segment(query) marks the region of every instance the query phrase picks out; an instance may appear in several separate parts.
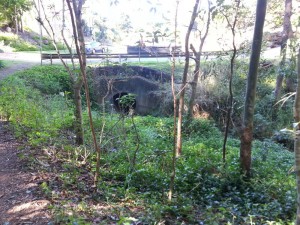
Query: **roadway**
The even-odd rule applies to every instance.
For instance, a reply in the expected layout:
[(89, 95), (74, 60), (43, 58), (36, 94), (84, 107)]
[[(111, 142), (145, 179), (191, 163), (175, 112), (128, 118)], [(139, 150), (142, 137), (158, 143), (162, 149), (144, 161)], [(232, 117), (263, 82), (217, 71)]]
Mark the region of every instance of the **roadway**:
[[(87, 62), (92, 64), (96, 63), (101, 64), (101, 63), (105, 63), (108, 61), (113, 63), (136, 62), (140, 62), (138, 61), (145, 62), (153, 61), (160, 62), (165, 62), (170, 60), (171, 58), (169, 55), (165, 56), (161, 56), (157, 57), (153, 56), (141, 56), (140, 59), (137, 55), (135, 56), (127, 56), (123, 54), (116, 54), (115, 52), (114, 57), (107, 57), (110, 55), (106, 55), (105, 57), (98, 58), (96, 54), (96, 58), (90, 57), (87, 58)], [(39, 52), (7, 52), (3, 53), (0, 53), (0, 60), (18, 61), (36, 63), (41, 63), (41, 56)], [(277, 48), (268, 49), (262, 53), (261, 57), (265, 59), (275, 59), (279, 57), (280, 55), (280, 49), (279, 47)], [(58, 63), (61, 61), (58, 59), (53, 59), (53, 63)], [(209, 57), (208, 55), (208, 61), (216, 57), (211, 55), (210, 55)], [(183, 60), (183, 57), (175, 57), (178, 59)], [(44, 60), (43, 64), (49, 64), (49, 62), (45, 61)], [(72, 61), (70, 59), (66, 59), (67, 63)], [(116, 55), (122, 55), (122, 57), (116, 57)], [(245, 58), (249, 56), (241, 56)]]

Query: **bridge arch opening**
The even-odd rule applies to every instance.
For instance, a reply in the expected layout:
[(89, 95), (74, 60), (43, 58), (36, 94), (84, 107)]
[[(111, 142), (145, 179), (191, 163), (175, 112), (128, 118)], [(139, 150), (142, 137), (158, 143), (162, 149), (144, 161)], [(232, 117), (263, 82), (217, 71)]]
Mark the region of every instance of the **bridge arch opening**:
[(116, 111), (124, 113), (129, 113), (130, 109), (133, 109), (133, 111), (136, 107), (136, 99), (134, 94), (125, 92), (120, 92), (122, 93), (118, 93), (113, 96), (113, 104), (116, 110)]

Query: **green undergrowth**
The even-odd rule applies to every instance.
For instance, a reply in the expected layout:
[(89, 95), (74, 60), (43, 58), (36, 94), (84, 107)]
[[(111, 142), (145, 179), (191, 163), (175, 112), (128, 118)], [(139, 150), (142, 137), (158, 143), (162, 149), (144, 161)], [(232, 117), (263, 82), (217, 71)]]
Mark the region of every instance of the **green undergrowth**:
[[(33, 33), (27, 32), (24, 33), (20, 32), (20, 35), (18, 35), (10, 33), (4, 33), (0, 32), (0, 50), (2, 45), (4, 48), (8, 46), (12, 48), (15, 51), (38, 51), (40, 47), (40, 36)], [(55, 48), (52, 43), (52, 41), (48, 39), (43, 37), (42, 40), (42, 46), (41, 46), (43, 50), (55, 50)], [(62, 43), (58, 43), (57, 45), (59, 49), (65, 49), (65, 47)]]
[(87, 112), (84, 112), (85, 145), (81, 146), (74, 145), (74, 134), (72, 130), (73, 112), (73, 105), (70, 94), (70, 86), (68, 76), (61, 66), (42, 66), (21, 72), (0, 81), (0, 116), (10, 120), (13, 130), (18, 137), (27, 139), (31, 150), (24, 146), (21, 156), (27, 158), (29, 168), (49, 175), (40, 182), (40, 190), (51, 202), (50, 209), (53, 214), (53, 224), (259, 224), (292, 224), (296, 210), (295, 177), (293, 173), (293, 154), (269, 139), (253, 141), (252, 174), (252, 179), (244, 180), (239, 170), (239, 140), (232, 137), (228, 139), (226, 163), (222, 163), (222, 152), (223, 136), (213, 120), (203, 119), (195, 119), (188, 127), (184, 127), (182, 156), (177, 159), (175, 187), (172, 203), (167, 201), (167, 195), (169, 188), (173, 147), (173, 118), (142, 116), (132, 116), (107, 113), (103, 114), (98, 111), (93, 111), (94, 125), (101, 149), (100, 182), (94, 187), (93, 177), (96, 167), (96, 158), (89, 127)]
[(20, 38), (16, 35), (6, 35), (0, 34), (0, 42), (4, 43), (3, 44), (3, 46), (8, 46), (14, 49), (14, 51), (36, 51), (39, 49), (36, 46)]
[(8, 60), (0, 60), (1, 62), (2, 67), (0, 69), (2, 68), (9, 67), (18, 63), (19, 63), (19, 62)]

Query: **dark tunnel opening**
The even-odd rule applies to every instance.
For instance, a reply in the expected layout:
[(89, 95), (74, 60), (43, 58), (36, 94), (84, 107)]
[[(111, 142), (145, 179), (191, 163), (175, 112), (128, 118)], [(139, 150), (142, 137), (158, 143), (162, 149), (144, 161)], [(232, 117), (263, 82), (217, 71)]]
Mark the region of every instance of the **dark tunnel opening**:
[[(113, 103), (115, 108), (117, 112), (128, 113), (129, 113), (130, 109), (135, 109), (136, 107), (136, 102), (135, 95), (125, 92), (120, 92), (122, 93), (118, 93), (113, 96)], [(120, 100), (122, 99), (123, 101)], [(125, 95), (125, 99), (124, 97)]]

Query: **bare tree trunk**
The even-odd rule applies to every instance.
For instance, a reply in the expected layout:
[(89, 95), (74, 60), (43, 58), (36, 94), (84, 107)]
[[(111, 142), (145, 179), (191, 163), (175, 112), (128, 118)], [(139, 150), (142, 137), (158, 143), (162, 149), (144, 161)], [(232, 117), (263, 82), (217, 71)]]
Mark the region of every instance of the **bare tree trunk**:
[(199, 0), (196, 0), (192, 14), (190, 21), (190, 22), (185, 38), (185, 63), (180, 91), (179, 100), (178, 112), (177, 131), (176, 155), (176, 157), (180, 156), (182, 153), (182, 122), (183, 118), (184, 102), (185, 91), (187, 83), (187, 79), (189, 64), (189, 57), (190, 59), (189, 50), (189, 42), (190, 34), (192, 30), (194, 23), (195, 20), (198, 13), (197, 13), (199, 2)]
[(209, 30), (211, 17), (211, 12), (210, 1), (208, 1), (208, 15), (206, 24), (206, 28), (203, 37), (202, 37), (200, 32), (200, 44), (198, 52), (197, 52), (192, 44), (190, 47), (196, 57), (195, 60), (195, 67), (193, 80), (191, 83), (191, 89), (192, 87), (191, 95), (189, 103), (188, 112), (188, 120), (191, 120), (193, 116), (193, 109), (196, 96), (198, 80), (199, 80), (200, 70), (201, 57), (202, 53), (203, 46)]
[(230, 65), (229, 84), (229, 105), (227, 111), (226, 125), (225, 129), (223, 145), (222, 150), (222, 157), (224, 164), (226, 161), (226, 147), (228, 136), (231, 117), (233, 105), (233, 97), (232, 82), (234, 70), (236, 54), (237, 50), (236, 48), (235, 37), (235, 31), (236, 25), (238, 18), (238, 12), (240, 4), (240, 0), (238, 0), (236, 3), (235, 14), (233, 23), (230, 22), (228, 16), (225, 16), (226, 19), (228, 24), (230, 27), (232, 35), (232, 39), (233, 55), (231, 56)]
[(266, 12), (267, 0), (258, 0), (257, 3), (256, 13), (256, 17), (253, 41), (248, 74), (247, 83), (247, 87), (245, 99), (244, 113), (242, 129), (240, 149), (240, 164), (242, 172), (249, 178), (251, 174), (251, 149), (253, 134), (253, 119), (255, 103), (256, 88), (257, 80), (258, 69), (260, 56), (264, 24)]
[(75, 107), (75, 113), (74, 111), (75, 116), (74, 127), (74, 131), (76, 135), (75, 141), (77, 145), (82, 145), (84, 142), (84, 136), (82, 126), (82, 108), (81, 93), (81, 89), (83, 82), (81, 78), (78, 78), (75, 85), (74, 83), (73, 86), (73, 92), (74, 98), (73, 96)]
[(23, 22), (23, 18), (22, 20), (23, 16), (21, 13), (19, 21), (20, 23), (20, 30), (23, 34), (24, 33)]
[(14, 14), (15, 12), (15, 32), (18, 36), (18, 18), (17, 7), (16, 4), (14, 10), (15, 10)]
[[(41, 4), (38, 6), (36, 5), (35, 1), (33, 2), (36, 9), (39, 13), (39, 17), (36, 19), (45, 30), (49, 37), (51, 37), (52, 41), (60, 60), (67, 71), (70, 77), (71, 83), (72, 83), (73, 93), (73, 98), (75, 106), (74, 117), (75, 115), (74, 126), (74, 130), (76, 137), (75, 141), (77, 145), (82, 145), (84, 141), (84, 137), (82, 125), (82, 109), (81, 96), (80, 94), (83, 83), (83, 81), (82, 76), (78, 75), (75, 71), (76, 69), (74, 63), (74, 61), (72, 61), (73, 68), (71, 69), (61, 56), (60, 51), (57, 46), (56, 34), (52, 25), (49, 19), (46, 14), (45, 8), (43, 3), (42, 0), (41, 0), (37, 2)], [(43, 21), (43, 18), (42, 20), (40, 11), (40, 6), (41, 6), (44, 15), (45, 17)], [(45, 25), (44, 21), (45, 19), (49, 28)], [(69, 54), (72, 54), (71, 50)]]
[(294, 127), (295, 133), (294, 147), (295, 163), (296, 181), (297, 181), (296, 185), (297, 191), (297, 211), (295, 225), (300, 225), (300, 50), (299, 48), (298, 55), (298, 62), (297, 81), (298, 79), (296, 94), (294, 106), (294, 117), (295, 123)]
[(281, 47), (281, 53), (280, 51), (281, 58), (279, 73), (277, 76), (275, 89), (274, 94), (275, 99), (276, 103), (279, 99), (281, 94), (283, 80), (285, 75), (283, 69), (285, 65), (286, 61), (287, 45), (288, 40), (292, 35), (293, 34), (291, 22), (292, 8), (292, 0), (285, 0), (285, 8), (283, 24), (282, 40)]
[[(176, 63), (174, 53), (172, 53), (172, 65), (171, 82), (173, 101), (173, 107), (174, 111), (173, 118), (173, 149), (172, 162), (171, 169), (172, 171), (170, 177), (170, 183), (168, 195), (168, 201), (171, 202), (174, 189), (175, 178), (176, 174), (176, 159), (177, 154), (176, 143), (176, 135), (177, 109), (176, 111), (177, 105), (175, 87), (175, 71)], [(175, 49), (177, 46), (177, 27), (178, 9), (179, 1), (177, 0), (176, 2), (175, 21), (175, 30), (174, 34), (175, 38)]]
[[(71, 1), (73, 2), (73, 8), (74, 16), (73, 14), (70, 0), (66, 0), (70, 11), (71, 18), (73, 29), (76, 48), (79, 59), (81, 73), (85, 89), (86, 98), (89, 118), (90, 126), (92, 133), (93, 140), (95, 149), (97, 154), (96, 159), (96, 170), (94, 180), (95, 187), (97, 185), (99, 177), (100, 159), (101, 151), (99, 146), (97, 140), (94, 128), (92, 115), (90, 101), (89, 90), (86, 72), (86, 58), (84, 36), (82, 28), (82, 21), (81, 17), (82, 13), (81, 11), (84, 0), (80, 0), (76, 3), (75, 1)], [(79, 90), (79, 95), (80, 93), (80, 88)], [(74, 17), (75, 14), (75, 19)]]
[(73, 1), (73, 10), (72, 8), (69, 0), (67, 0), (67, 2), (70, 14), (72, 24), (73, 36), (74, 36), (76, 49), (78, 56), (80, 64), (81, 71), (81, 75), (79, 75), (74, 86), (74, 91), (75, 99), (74, 97), (76, 107), (75, 114), (76, 121), (75, 122), (76, 139), (76, 143), (82, 145), (84, 141), (84, 136), (82, 126), (82, 109), (81, 94), (81, 90), (83, 83), (83, 70), (85, 74), (86, 61), (86, 57), (82, 57), (82, 41), (84, 46), (84, 44), (83, 35), (81, 38), (80, 36), (82, 28), (81, 21), (81, 16), (82, 0), (78, 0), (78, 7), (75, 1)]

